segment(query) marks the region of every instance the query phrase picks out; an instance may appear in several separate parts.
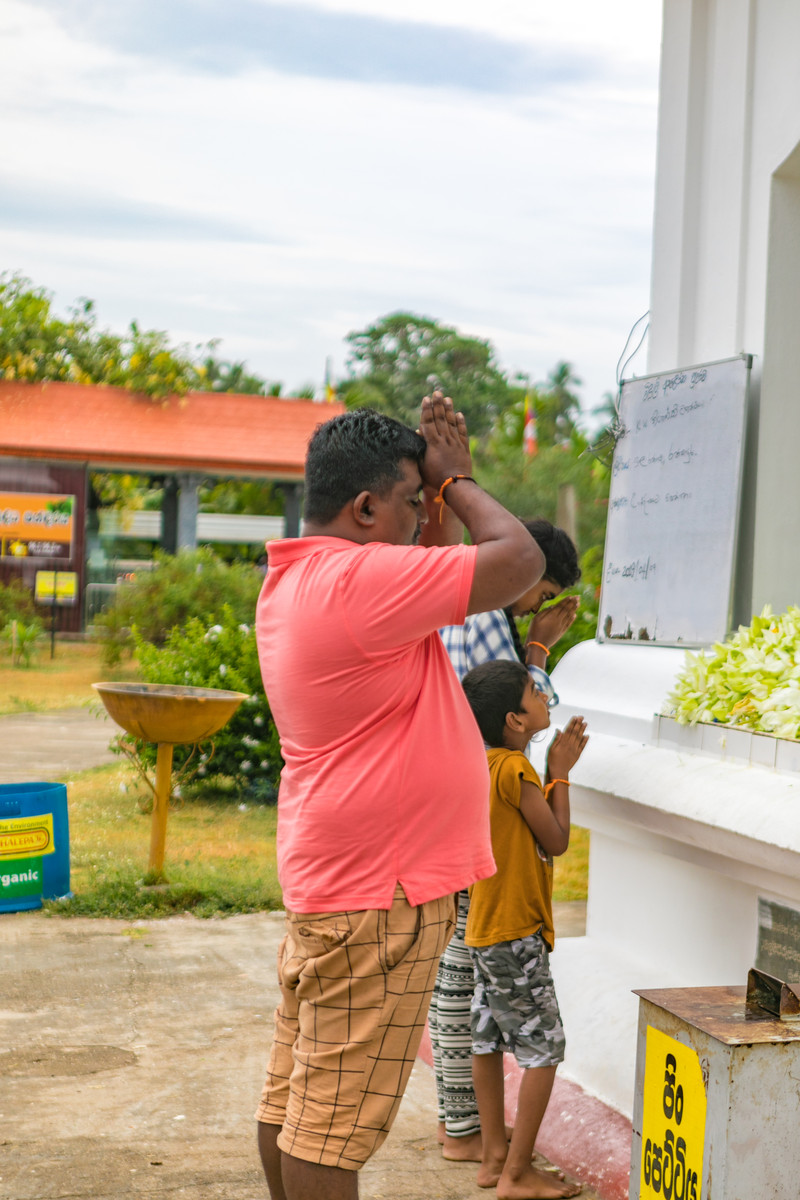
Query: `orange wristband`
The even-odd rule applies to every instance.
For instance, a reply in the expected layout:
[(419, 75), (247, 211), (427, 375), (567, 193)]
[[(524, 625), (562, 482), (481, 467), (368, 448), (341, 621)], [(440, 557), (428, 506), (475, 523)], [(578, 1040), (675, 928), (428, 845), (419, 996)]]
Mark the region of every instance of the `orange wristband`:
[(467, 480), (472, 482), (476, 482), (473, 477), (463, 474), (458, 474), (448, 478), (443, 482), (435, 499), (435, 503), (440, 506), (439, 511), (439, 522), (442, 523), (443, 519), (443, 510), (445, 502), (444, 497), (445, 489), (459, 480)]
[(545, 785), (544, 792), (545, 798), (548, 798), (551, 791), (552, 791), (556, 783), (561, 783), (568, 787), (569, 787), (570, 781), (566, 779), (557, 778), (552, 780)]
[(531, 640), (527, 644), (526, 648), (530, 648), (531, 646), (536, 647), (540, 649), (544, 652), (546, 656), (549, 656), (550, 651), (548, 647), (541, 643), (540, 642)]

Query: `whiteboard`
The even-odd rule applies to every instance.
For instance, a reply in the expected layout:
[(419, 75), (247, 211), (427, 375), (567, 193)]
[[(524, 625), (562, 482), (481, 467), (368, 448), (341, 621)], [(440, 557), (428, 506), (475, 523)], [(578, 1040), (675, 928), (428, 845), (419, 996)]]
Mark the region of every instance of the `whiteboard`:
[(620, 423), (623, 430), (614, 452), (597, 638), (671, 645), (702, 645), (724, 638), (730, 630), (747, 396), (752, 357), (745, 356), (623, 382), (620, 401)]

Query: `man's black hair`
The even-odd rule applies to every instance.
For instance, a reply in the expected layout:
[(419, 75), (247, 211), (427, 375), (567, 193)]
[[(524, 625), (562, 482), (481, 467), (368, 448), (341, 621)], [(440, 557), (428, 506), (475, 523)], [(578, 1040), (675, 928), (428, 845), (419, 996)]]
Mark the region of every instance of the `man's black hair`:
[(483, 663), (469, 671), (462, 680), (462, 685), (484, 740), (491, 747), (503, 747), (506, 716), (509, 712), (517, 713), (521, 711), (523, 697), (530, 678), (528, 671), (522, 663), (511, 660), (494, 660)]
[(394, 419), (370, 409), (359, 409), (344, 413), (318, 426), (311, 438), (306, 456), (304, 511), (305, 518), (320, 524), (327, 524), (334, 520), (345, 505), (363, 491), (370, 491), (381, 496), (403, 477), (401, 466), (402, 460), (409, 460), (421, 466), (427, 444), (422, 436)]
[(571, 587), (580, 579), (581, 575), (576, 548), (568, 534), (562, 529), (542, 518), (522, 521), (525, 527), (538, 544), (545, 558), (544, 576), (563, 589)]

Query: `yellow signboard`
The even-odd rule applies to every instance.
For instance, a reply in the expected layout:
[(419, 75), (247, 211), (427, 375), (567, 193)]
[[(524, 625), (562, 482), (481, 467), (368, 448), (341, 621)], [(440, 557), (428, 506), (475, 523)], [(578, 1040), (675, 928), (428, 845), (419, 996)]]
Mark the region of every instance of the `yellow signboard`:
[(18, 860), (41, 857), (55, 852), (53, 825), (53, 813), (43, 815), (0, 820), (0, 862), (7, 860)]
[(36, 571), (35, 579), (34, 598), (36, 603), (43, 604), (70, 605), (77, 601), (78, 577), (76, 572)]
[(701, 1200), (707, 1098), (701, 1065), (695, 1050), (648, 1025), (646, 1033), (646, 1053), (644, 1077), (640, 1200), (657, 1197), (662, 1200)]
[(74, 528), (75, 497), (70, 495), (26, 493), (0, 493), (0, 557), (70, 557)]

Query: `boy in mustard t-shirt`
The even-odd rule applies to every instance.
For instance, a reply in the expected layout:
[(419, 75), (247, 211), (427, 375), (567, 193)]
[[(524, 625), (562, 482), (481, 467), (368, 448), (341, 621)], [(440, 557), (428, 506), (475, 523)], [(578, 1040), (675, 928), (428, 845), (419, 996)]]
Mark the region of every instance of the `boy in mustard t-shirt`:
[[(472, 670), (463, 678), (463, 687), (487, 746), (491, 785), (490, 814), (492, 847), (497, 867), (496, 875), (473, 884), (465, 939), (473, 958), (476, 986), (472, 1004), (473, 1078), (482, 1131), (482, 1159), (477, 1178), (479, 1187), (496, 1187), (499, 1200), (538, 1200), (575, 1195), (581, 1189), (537, 1170), (531, 1163), (536, 1137), (551, 1093), (557, 1066), (564, 1058), (565, 1038), (548, 963), (554, 940), (552, 909), (552, 856), (565, 853), (570, 836), (569, 773), (587, 743), (585, 720), (576, 716), (554, 738), (548, 751), (545, 787), (524, 752), (533, 734), (550, 726), (548, 700), (521, 663), (492, 660)], [(513, 1135), (508, 1144), (504, 1118), (503, 1050), (512, 1052), (523, 1071)]]

